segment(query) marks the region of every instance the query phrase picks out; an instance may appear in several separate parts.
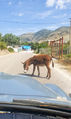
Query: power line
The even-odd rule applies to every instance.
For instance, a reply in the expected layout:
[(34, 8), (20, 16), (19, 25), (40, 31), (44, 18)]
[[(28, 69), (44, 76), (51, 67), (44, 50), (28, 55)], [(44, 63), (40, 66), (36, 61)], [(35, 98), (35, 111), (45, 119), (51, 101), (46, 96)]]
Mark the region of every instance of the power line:
[[(23, 24), (49, 24), (47, 25), (51, 24), (55, 25), (56, 23), (52, 23), (40, 22), (31, 22), (33, 23), (29, 22), (26, 22), (14, 21), (2, 20), (0, 20), (0, 23), (10, 23)], [(57, 23), (57, 24), (58, 24), (59, 23)]]
[(0, 21), (1, 24), (2, 22), (5, 23), (14, 23), (25, 24), (50, 24), (48, 23), (36, 23), (38, 22), (34, 23), (36, 22), (33, 23), (25, 22), (13, 21)]

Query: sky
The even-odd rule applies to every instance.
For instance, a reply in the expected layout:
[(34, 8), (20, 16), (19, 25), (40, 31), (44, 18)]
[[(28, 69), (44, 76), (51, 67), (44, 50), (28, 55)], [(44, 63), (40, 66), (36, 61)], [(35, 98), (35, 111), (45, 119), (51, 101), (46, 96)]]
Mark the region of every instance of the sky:
[(38, 31), (42, 29), (54, 30), (62, 26), (69, 26), (70, 22), (69, 24), (69, 18), (71, 18), (71, 0), (0, 0), (0, 33), (4, 34), (3, 35), (7, 33), (12, 33), (16, 35), (20, 35), (24, 33), (30, 32), (34, 32)]

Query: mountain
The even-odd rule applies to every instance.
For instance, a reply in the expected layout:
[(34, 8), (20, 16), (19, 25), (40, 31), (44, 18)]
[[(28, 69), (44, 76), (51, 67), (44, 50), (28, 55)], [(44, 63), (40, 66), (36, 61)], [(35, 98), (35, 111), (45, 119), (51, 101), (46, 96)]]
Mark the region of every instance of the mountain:
[(55, 32), (63, 32), (68, 33), (69, 29), (69, 27), (68, 27), (65, 26), (61, 27), (55, 30)]
[(26, 33), (19, 36), (20, 38), (21, 43), (22, 42), (27, 42), (25, 41), (30, 42), (31, 42), (33, 37), (34, 33)]
[(40, 41), (45, 40), (52, 31), (51, 30), (43, 29), (35, 33), (31, 33), (23, 34), (20, 36), (21, 43), (22, 41), (24, 42), (28, 41), (26, 42), (32, 42), (30, 41), (35, 42), (36, 42)]
[(65, 42), (67, 42), (69, 39), (69, 27), (62, 26), (64, 27), (61, 27), (55, 30), (50, 34), (49, 35), (47, 39), (46, 40), (46, 41), (51, 40), (57, 40), (61, 38), (63, 36)]
[(51, 32), (52, 34), (52, 31), (50, 30), (44, 29), (39, 31), (33, 34), (35, 35), (33, 37), (34, 41), (38, 41), (45, 40), (48, 36)]
[(69, 40), (69, 27), (64, 26), (62, 27), (61, 27), (53, 31), (51, 30), (43, 29), (39, 31), (34, 33), (30, 33), (22, 34), (20, 37), (21, 42), (27, 42), (25, 41), (30, 42), (41, 42), (51, 40), (57, 40), (61, 37), (62, 37), (63, 35), (64, 39), (65, 42)]

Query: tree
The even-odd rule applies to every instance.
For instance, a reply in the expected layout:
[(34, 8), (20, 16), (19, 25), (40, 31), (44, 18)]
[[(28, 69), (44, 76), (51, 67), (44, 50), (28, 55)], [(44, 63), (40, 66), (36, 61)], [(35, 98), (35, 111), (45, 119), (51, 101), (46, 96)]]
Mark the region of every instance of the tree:
[(40, 47), (43, 48), (47, 48), (48, 46), (48, 42), (42, 42), (41, 44), (40, 42)]
[(48, 43), (46, 42), (42, 42), (44, 43), (34, 43), (33, 45), (33, 49), (38, 51), (36, 52), (39, 53), (41, 48), (45, 48), (48, 47)]
[(26, 42), (21, 43), (21, 45), (29, 45), (29, 44), (26, 40)]
[(16, 36), (12, 34), (7, 34), (3, 36), (3, 41), (7, 43), (7, 45), (19, 45), (20, 44), (20, 40), (19, 37)]
[(2, 34), (0, 32), (0, 41), (2, 41)]

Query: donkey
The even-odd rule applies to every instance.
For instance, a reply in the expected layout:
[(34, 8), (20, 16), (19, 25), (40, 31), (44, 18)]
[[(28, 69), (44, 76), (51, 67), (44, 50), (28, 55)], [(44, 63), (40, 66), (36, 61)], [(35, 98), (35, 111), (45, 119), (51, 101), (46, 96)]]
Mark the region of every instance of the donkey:
[(39, 66), (44, 66), (45, 65), (47, 69), (47, 76), (45, 76), (49, 78), (48, 79), (51, 77), (51, 73), (50, 64), (52, 60), (52, 67), (54, 67), (54, 63), (52, 59), (53, 58), (48, 55), (44, 54), (39, 54), (37, 55), (36, 55), (30, 58), (24, 62), (22, 62), (24, 70), (28, 70), (30, 65), (34, 64), (33, 65), (33, 70), (32, 75), (34, 75), (35, 70), (36, 66), (38, 71), (38, 77), (40, 75)]

